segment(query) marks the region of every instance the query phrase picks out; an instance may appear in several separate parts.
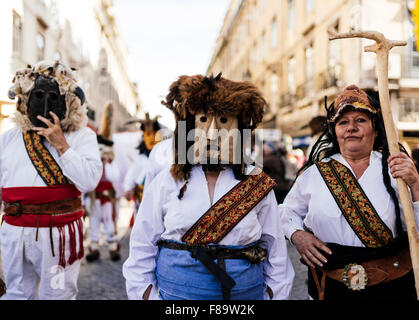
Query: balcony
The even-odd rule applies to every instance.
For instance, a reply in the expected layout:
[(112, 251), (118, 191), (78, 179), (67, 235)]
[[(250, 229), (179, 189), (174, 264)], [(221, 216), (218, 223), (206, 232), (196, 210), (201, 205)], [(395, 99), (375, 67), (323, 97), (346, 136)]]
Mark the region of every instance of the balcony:
[[(398, 121), (401, 122), (418, 122), (419, 124), (419, 99), (411, 98), (402, 98), (399, 102), (399, 117)], [(419, 130), (419, 126), (418, 124), (418, 128)]]
[(419, 78), (419, 52), (409, 51), (409, 52), (402, 55), (402, 78)]

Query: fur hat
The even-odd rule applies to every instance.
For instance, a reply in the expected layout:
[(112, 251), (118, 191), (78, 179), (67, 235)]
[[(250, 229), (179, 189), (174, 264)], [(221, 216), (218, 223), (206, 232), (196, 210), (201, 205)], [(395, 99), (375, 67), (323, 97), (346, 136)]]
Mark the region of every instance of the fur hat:
[(240, 117), (243, 123), (248, 126), (255, 127), (262, 121), (266, 102), (261, 93), (252, 83), (247, 81), (237, 82), (222, 78), (221, 73), (214, 78), (213, 76), (205, 77), (201, 75), (189, 76), (183, 75), (170, 86), (169, 94), (166, 96), (166, 100), (161, 103), (173, 111), (176, 121), (181, 120), (186, 120), (187, 113), (194, 114), (201, 112), (209, 114), (214, 114), (228, 116), (236, 116)]
[(23, 69), (17, 70), (13, 79), (13, 85), (9, 90), (8, 94), (10, 99), (18, 98), (16, 106), (17, 111), (12, 118), (13, 122), (24, 132), (31, 130), (32, 126), (27, 113), (27, 105), (30, 94), (35, 85), (35, 80), (39, 75), (56, 80), (61, 94), (65, 95), (66, 109), (66, 114), (61, 123), (62, 128), (64, 132), (69, 132), (76, 131), (87, 124), (87, 109), (84, 107), (85, 97), (83, 90), (77, 85), (77, 81), (74, 73), (74, 69), (70, 69), (59, 61), (42, 61), (33, 66), (29, 65)]
[[(229, 80), (221, 77), (221, 73), (215, 77), (199, 75), (190, 76), (184, 75), (180, 76), (177, 81), (173, 82), (170, 87), (169, 92), (162, 104), (169, 108), (174, 114), (176, 122), (183, 120), (189, 122), (191, 117), (188, 115), (194, 115), (198, 113), (213, 114), (220, 116), (237, 116), (241, 125), (245, 128), (254, 129), (262, 121), (266, 102), (261, 93), (252, 83), (247, 81), (239, 82)], [(175, 144), (175, 162), (172, 166), (171, 173), (175, 180), (188, 180), (190, 169), (183, 164), (178, 164), (178, 151)], [(178, 142), (178, 123), (174, 133), (174, 140)]]
[(361, 89), (355, 85), (351, 85), (346, 87), (342, 93), (334, 100), (333, 108), (328, 115), (329, 121), (331, 122), (335, 122), (337, 118), (343, 114), (343, 112), (354, 110), (357, 111), (366, 111), (370, 113), (375, 114), (379, 112), (379, 110), (371, 104), (370, 100), (366, 92)]

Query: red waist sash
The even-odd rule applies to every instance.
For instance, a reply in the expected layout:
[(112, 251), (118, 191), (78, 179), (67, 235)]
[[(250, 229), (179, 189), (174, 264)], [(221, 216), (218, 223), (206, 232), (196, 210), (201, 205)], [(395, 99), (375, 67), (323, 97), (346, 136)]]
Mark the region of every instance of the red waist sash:
[[(16, 187), (2, 188), (2, 199), (4, 202), (13, 203), (19, 202), (24, 205), (27, 204), (33, 204), (31, 205), (41, 204), (80, 197), (81, 193), (74, 185), (66, 184), (64, 185), (60, 185), (41, 187)], [(79, 210), (72, 213), (58, 215), (36, 214), (24, 214), (20, 216), (10, 216), (4, 215), (4, 221), (11, 225), (25, 227), (42, 227), (42, 228), (54, 226), (54, 227), (63, 226), (80, 219), (83, 215), (83, 210)]]

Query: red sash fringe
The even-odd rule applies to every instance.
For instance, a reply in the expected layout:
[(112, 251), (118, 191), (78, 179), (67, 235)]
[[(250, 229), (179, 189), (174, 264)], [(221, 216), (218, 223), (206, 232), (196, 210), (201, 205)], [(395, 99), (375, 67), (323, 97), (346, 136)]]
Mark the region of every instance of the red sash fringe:
[[(75, 212), (66, 214), (53, 216), (49, 215), (25, 214), (17, 217), (4, 215), (4, 221), (8, 224), (21, 227), (44, 228), (50, 227), (52, 233), (52, 227), (57, 227), (59, 234), (59, 266), (66, 267), (65, 252), (65, 226), (68, 226), (69, 234), (69, 244), (70, 254), (67, 263), (71, 266), (77, 259), (82, 259), (84, 255), (83, 238), (83, 227), (82, 223), (83, 209)], [(22, 204), (40, 204), (62, 200), (78, 198), (81, 194), (74, 185), (64, 185), (41, 187), (14, 187), (2, 189), (2, 201), (11, 203), (18, 202)], [(79, 236), (79, 249), (77, 254), (76, 228)], [(55, 256), (51, 233), (51, 245), (52, 255)]]

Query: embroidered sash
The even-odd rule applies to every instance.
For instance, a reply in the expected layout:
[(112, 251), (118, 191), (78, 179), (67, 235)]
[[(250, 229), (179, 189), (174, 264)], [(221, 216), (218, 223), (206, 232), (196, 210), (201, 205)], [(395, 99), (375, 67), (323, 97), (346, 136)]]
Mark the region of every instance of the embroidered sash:
[(351, 171), (346, 166), (333, 159), (328, 162), (317, 162), (316, 164), (324, 180), (340, 209), (343, 215), (353, 230), (366, 247), (376, 248), (388, 245), (393, 239), (391, 230), (385, 224), (381, 219)]
[(185, 234), (181, 239), (188, 244), (202, 244), (217, 243), (227, 235), (233, 227), (237, 225), (273, 188), (277, 184), (266, 173), (262, 172), (257, 175), (250, 175), (246, 180), (242, 181), (233, 188), (211, 207)]
[(67, 179), (64, 175), (61, 169), (46, 147), (42, 143), (41, 138), (42, 137), (35, 132), (31, 131), (23, 134), (23, 138), (28, 155), (34, 166), (37, 171), (45, 183), (49, 186), (65, 184), (69, 183)]

